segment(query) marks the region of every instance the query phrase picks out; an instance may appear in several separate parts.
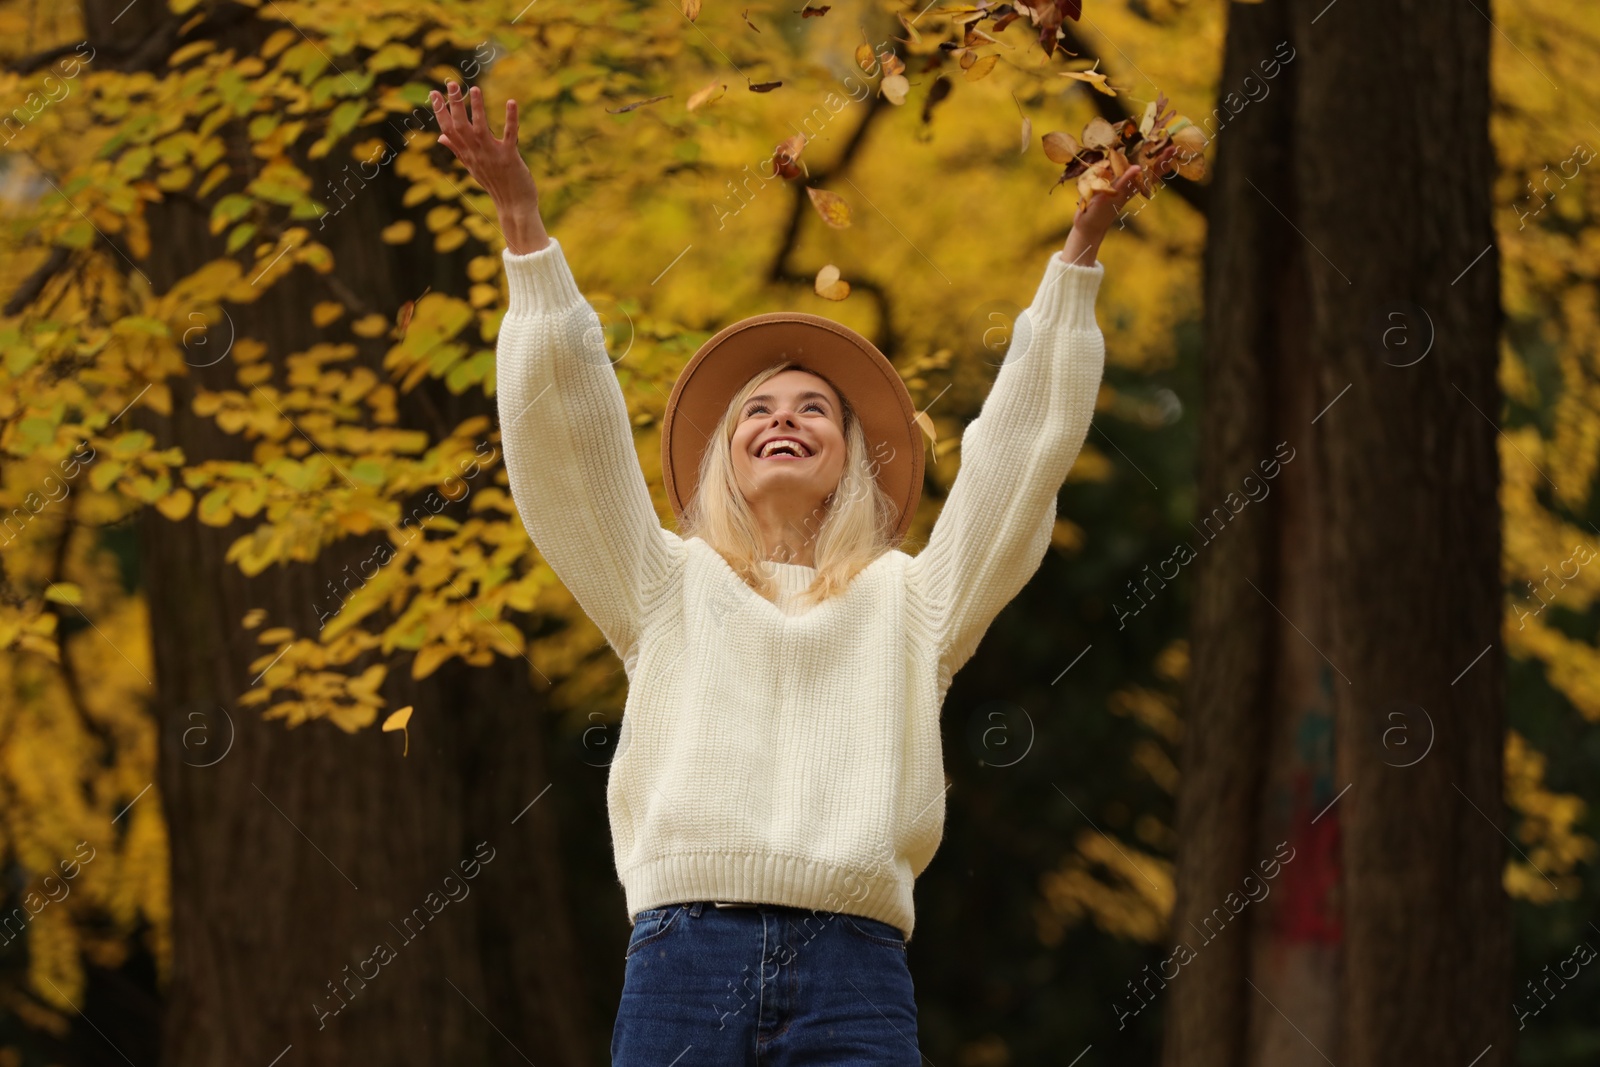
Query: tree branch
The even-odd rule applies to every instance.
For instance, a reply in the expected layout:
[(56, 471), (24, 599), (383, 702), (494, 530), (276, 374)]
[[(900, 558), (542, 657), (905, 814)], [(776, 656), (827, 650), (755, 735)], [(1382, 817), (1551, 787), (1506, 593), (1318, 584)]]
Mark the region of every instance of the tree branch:
[[(875, 119), (890, 107), (879, 94), (871, 98), (866, 114), (851, 135), (832, 167), (823, 172), (811, 173), (808, 179), (789, 182), (793, 192), (792, 206), (782, 239), (766, 273), (766, 281), (776, 284), (802, 284), (808, 287), (814, 284), (814, 277), (790, 269), (788, 263), (797, 242), (802, 219), (810, 213), (810, 199), (805, 190), (805, 181), (820, 184), (837, 175), (847, 168), (861, 148)], [(895, 329), (891, 303), (886, 288), (873, 281), (850, 279), (852, 287), (872, 294), (879, 308), (879, 324), (872, 341), (880, 350), (888, 356), (899, 347), (899, 339)]]

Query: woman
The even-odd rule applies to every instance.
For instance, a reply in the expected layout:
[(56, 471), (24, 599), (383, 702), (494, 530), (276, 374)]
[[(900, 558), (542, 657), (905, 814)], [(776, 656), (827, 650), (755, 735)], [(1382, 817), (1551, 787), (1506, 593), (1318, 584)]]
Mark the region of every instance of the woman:
[[(938, 721), (943, 695), (993, 619), (1038, 568), (1053, 532), (1057, 494), (1084, 440), (1102, 375), (1104, 345), (1094, 315), (1100, 241), (1140, 177), (1137, 166), (1078, 213), (1062, 254), (1052, 256), (979, 416), (963, 432), (961, 467), (925, 548), (914, 557), (899, 550), (921, 490), (923, 446), (908, 393), (886, 358), (858, 334), (818, 316), (780, 312), (740, 320), (709, 339), (677, 378), (663, 424), (663, 476), (682, 532), (661, 527), (634, 450), (630, 420), (596, 317), (538, 214), (536, 186), (516, 147), (517, 103), (507, 101), (504, 138), (490, 135), (478, 87), (466, 101), (454, 82), (432, 97), (446, 143), (497, 203), (510, 301), (498, 335), (497, 391), (506, 466), (515, 501), (534, 544), (621, 658), (631, 684), (607, 792), (616, 866), (633, 924), (611, 1054), (615, 1064), (918, 1064), (916, 1012), (905, 949), (914, 927), (912, 886), (942, 839), (945, 788)], [(1151, 169), (1169, 173), (1170, 151)]]

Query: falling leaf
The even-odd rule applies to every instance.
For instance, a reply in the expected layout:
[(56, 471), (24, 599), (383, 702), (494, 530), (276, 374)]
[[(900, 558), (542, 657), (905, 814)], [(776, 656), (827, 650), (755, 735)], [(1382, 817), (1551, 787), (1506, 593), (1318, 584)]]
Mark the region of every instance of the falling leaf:
[(1207, 140), (1202, 130), (1191, 123), (1180, 127), (1171, 134), (1171, 142), (1180, 148), (1175, 158), (1178, 165), (1178, 175), (1189, 180), (1198, 180), (1204, 177), (1206, 172), (1206, 162), (1203, 153)]
[(605, 109), (608, 113), (617, 114), (628, 112), (640, 107), (668, 98), (672, 94), (664, 94), (658, 96), (635, 102), (616, 109), (608, 108)]
[(1021, 136), (1021, 147), (1018, 154), (1024, 154), (1031, 139), (1031, 131), (1032, 127), (1030, 118), (1024, 115), (1022, 119)]
[(754, 92), (768, 92), (782, 85), (784, 83), (780, 80), (776, 81), (750, 84), (749, 89)]
[(414, 707), (409, 705), (394, 712), (386, 718), (381, 727), (382, 732), (391, 732), (399, 729), (403, 734), (405, 739), (403, 750), (403, 757), (408, 753), (409, 743), (409, 735), (407, 727)]
[(914, 415), (914, 420), (927, 437), (930, 445), (937, 445), (937, 432), (931, 417), (927, 415), (926, 411), (919, 411)]
[[(1098, 91), (1106, 95), (1115, 97), (1117, 94), (1115, 88), (1108, 85), (1106, 81), (1106, 75), (1091, 69), (1084, 71), (1061, 72), (1061, 76), (1078, 80), (1088, 84)], [(1098, 59), (1095, 65), (1098, 66)]]
[(909, 82), (902, 74), (892, 74), (884, 77), (880, 84), (880, 90), (883, 96), (893, 105), (902, 105), (909, 90)]
[(1087, 148), (1108, 148), (1117, 142), (1118, 138), (1116, 128), (1103, 118), (1095, 117), (1085, 127), (1082, 140), (1083, 146)]
[(687, 110), (692, 111), (703, 105), (721, 97), (726, 88), (726, 84), (714, 81), (690, 96), (687, 103)]
[(856, 48), (855, 56), (858, 66), (863, 72), (871, 73), (875, 62), (875, 52), (869, 44), (864, 43)]
[(850, 226), (850, 213), (848, 205), (841, 197), (831, 192), (807, 186), (807, 192), (816, 211), (828, 225), (837, 228), (844, 228)]
[(1042, 140), (1044, 153), (1050, 161), (1064, 165), (1071, 163), (1081, 150), (1076, 140), (1068, 133), (1057, 131), (1045, 134)]
[(962, 43), (969, 48), (986, 42), (1007, 47), (1011, 46), (984, 32), (973, 27), (967, 30)]
[(842, 279), (840, 269), (832, 264), (827, 264), (818, 271), (814, 283), (814, 288), (817, 294), (826, 299), (837, 301), (845, 299), (850, 291), (850, 284)]
[(396, 316), (396, 330), (393, 336), (395, 340), (404, 340), (405, 334), (413, 316), (416, 302), (426, 295), (431, 289), (431, 284), (414, 300), (409, 300), (403, 303)]
[(915, 27), (912, 21), (907, 18), (904, 12), (896, 12), (897, 17), (910, 35), (909, 39), (905, 43), (920, 43), (921, 39), (920, 33)]
[(824, 5), (813, 8), (808, 2), (799, 13), (802, 18), (817, 17), (824, 15), (831, 9), (831, 5)]
[(906, 68), (904, 63), (900, 60), (898, 56), (891, 52), (886, 55), (882, 62), (883, 72), (887, 75), (903, 74)]
[(996, 54), (991, 54), (976, 61), (966, 72), (967, 79), (973, 81), (979, 80), (988, 75), (998, 63), (1000, 57)]
[(774, 171), (786, 180), (792, 180), (800, 176), (802, 172), (799, 162), (799, 157), (806, 143), (806, 139), (803, 133), (797, 133), (778, 145), (775, 151), (773, 162)]
[(957, 50), (954, 54), (957, 56), (959, 64), (963, 70), (970, 69), (977, 61), (979, 57), (975, 51), (965, 48)]
[(701, 9), (701, 0), (687, 0), (684, 9), (684, 13), (691, 22), (695, 21), (700, 13)]
[(760, 31), (749, 18), (748, 13), (748, 7), (740, 15), (751, 29), (759, 33)]

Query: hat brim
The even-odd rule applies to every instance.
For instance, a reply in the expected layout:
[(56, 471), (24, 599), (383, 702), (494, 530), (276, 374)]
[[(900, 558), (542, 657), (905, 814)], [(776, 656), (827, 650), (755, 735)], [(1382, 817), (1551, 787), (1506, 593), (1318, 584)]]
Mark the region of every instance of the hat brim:
[(698, 486), (700, 464), (708, 439), (715, 431), (735, 393), (757, 372), (790, 359), (827, 378), (841, 393), (860, 421), (878, 481), (896, 508), (893, 540), (898, 545), (905, 537), (919, 501), (924, 474), (924, 436), (915, 421), (916, 410), (906, 387), (890, 361), (864, 336), (823, 316), (791, 311), (760, 314), (732, 323), (708, 339), (679, 374), (668, 400), (661, 435), (663, 479), (672, 508), (680, 521)]

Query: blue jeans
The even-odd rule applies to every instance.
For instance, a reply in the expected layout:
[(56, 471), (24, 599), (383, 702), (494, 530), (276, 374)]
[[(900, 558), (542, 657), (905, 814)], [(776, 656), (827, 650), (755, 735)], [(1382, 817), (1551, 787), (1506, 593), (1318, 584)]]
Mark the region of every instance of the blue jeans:
[(724, 909), (707, 902), (690, 902), (643, 910), (635, 919), (625, 958), (625, 981), (611, 1045), (612, 1067), (779, 1067), (824, 1063), (834, 1067), (919, 1067), (916, 1008), (904, 937), (895, 926), (865, 917), (771, 904)]

